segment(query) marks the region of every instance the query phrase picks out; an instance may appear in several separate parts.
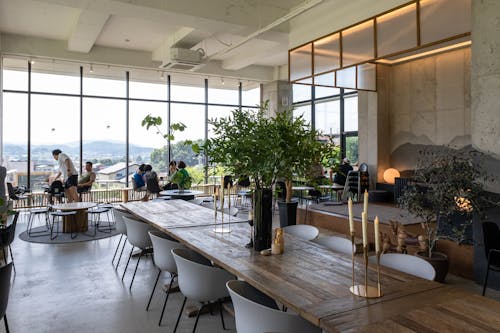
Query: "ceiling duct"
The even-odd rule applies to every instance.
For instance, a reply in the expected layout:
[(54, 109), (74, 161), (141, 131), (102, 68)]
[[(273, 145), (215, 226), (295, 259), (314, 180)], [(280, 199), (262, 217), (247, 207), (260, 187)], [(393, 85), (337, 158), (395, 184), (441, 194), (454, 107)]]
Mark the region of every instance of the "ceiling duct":
[(203, 61), (203, 57), (205, 54), (202, 49), (194, 50), (182, 48), (170, 48), (170, 58), (163, 61), (159, 68), (165, 69), (188, 70), (193, 71), (200, 68), (204, 65)]

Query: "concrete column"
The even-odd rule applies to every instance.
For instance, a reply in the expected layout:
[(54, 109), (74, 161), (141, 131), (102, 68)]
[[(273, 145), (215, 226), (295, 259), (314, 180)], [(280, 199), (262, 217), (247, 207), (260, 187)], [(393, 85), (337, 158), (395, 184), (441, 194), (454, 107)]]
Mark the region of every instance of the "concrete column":
[(369, 165), (370, 183), (370, 188), (373, 189), (377, 180), (378, 158), (379, 147), (378, 146), (378, 137), (379, 133), (378, 128), (377, 94), (375, 92), (359, 91), (358, 94), (358, 126), (359, 158), (359, 163), (365, 163)]
[(500, 112), (499, 108), (500, 74), (500, 61), (498, 56), (500, 52), (500, 0), (482, 0), (480, 1), (472, 1), (472, 58), (471, 85), (471, 136), (473, 146), (479, 150), (493, 155), (500, 159)]
[(292, 85), (287, 81), (278, 80), (276, 81), (270, 82), (263, 85), (262, 94), (262, 100), (264, 101), (269, 100), (269, 116), (273, 115), (277, 112), (281, 112), (292, 104)]

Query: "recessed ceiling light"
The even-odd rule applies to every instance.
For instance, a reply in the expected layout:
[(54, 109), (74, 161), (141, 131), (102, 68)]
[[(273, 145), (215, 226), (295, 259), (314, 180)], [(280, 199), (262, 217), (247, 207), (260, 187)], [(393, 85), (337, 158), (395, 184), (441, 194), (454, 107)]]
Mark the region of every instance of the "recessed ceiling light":
[(130, 43), (130, 39), (127, 38), (123, 40), (128, 43), (129, 41)]

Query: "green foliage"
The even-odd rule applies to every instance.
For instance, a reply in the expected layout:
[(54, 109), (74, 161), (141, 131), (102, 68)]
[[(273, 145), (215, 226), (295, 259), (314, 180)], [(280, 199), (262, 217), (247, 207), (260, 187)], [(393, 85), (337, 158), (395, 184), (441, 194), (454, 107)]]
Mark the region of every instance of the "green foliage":
[(182, 123), (174, 123), (170, 124), (170, 129), (169, 127), (168, 133), (164, 134), (160, 128), (163, 122), (162, 118), (160, 116), (156, 117), (149, 114), (141, 121), (141, 126), (145, 126), (148, 131), (151, 127), (155, 127), (158, 133), (163, 136), (166, 140), (172, 141), (175, 139), (174, 134), (175, 131), (179, 131), (181, 132), (185, 130), (187, 126)]
[(328, 136), (328, 140), (322, 145), (324, 145), (321, 157), (321, 163), (323, 167), (327, 169), (331, 169), (333, 172), (337, 172), (339, 166), (341, 162), (341, 151), (340, 146), (336, 145), (332, 136)]
[(191, 187), (192, 183), (192, 179), (187, 170), (185, 169), (179, 169), (178, 171), (173, 174), (171, 178), (171, 182), (179, 185), (179, 188), (184, 189), (188, 189)]
[(195, 184), (200, 184), (204, 183), (205, 174), (204, 171), (204, 167), (201, 165), (197, 165), (193, 166), (185, 167), (191, 177), (192, 183)]

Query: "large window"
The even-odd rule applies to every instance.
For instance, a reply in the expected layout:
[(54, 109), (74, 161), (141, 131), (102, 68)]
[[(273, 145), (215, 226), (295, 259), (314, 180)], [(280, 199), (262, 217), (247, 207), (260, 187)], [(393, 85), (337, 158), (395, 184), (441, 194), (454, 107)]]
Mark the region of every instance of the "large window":
[[(156, 70), (128, 69), (104, 65), (77, 64), (73, 62), (38, 60), (30, 63), (27, 58), (5, 57), (3, 61), (2, 81), (3, 85), (3, 119), (2, 123), (3, 161), (8, 170), (8, 179), (16, 184), (27, 185), (34, 189), (56, 170), (51, 150), (58, 148), (69, 155), (79, 170), (86, 161), (92, 161), (99, 181), (107, 187), (122, 186), (128, 183), (128, 176), (142, 163), (150, 163), (160, 175), (167, 172), (167, 166), (170, 159), (183, 160), (190, 166), (195, 166), (203, 177), (204, 156), (196, 156), (189, 147), (181, 144), (187, 140), (196, 141), (205, 140), (209, 132), (207, 117), (227, 116), (232, 109), (260, 105), (260, 83), (222, 78), (203, 78), (197, 75), (181, 74), (170, 74)], [(147, 114), (163, 117), (159, 132), (156, 128), (147, 129), (140, 124)], [(185, 131), (174, 133), (175, 139), (171, 142), (161, 134), (168, 134), (169, 124), (180, 122), (186, 125)]]

